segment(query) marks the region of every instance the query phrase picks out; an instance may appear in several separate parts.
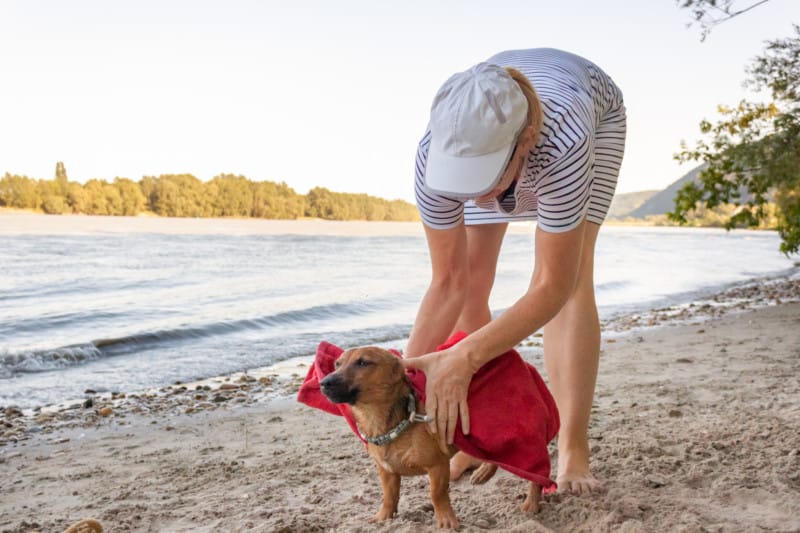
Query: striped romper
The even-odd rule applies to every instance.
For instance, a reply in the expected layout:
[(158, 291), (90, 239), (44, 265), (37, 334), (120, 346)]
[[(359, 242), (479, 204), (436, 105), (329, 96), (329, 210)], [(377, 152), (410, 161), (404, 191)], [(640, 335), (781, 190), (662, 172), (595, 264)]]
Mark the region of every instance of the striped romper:
[(600, 225), (607, 214), (615, 189), (624, 150), (626, 130), (626, 117), (622, 94), (607, 74), (588, 60), (560, 50), (541, 48), (501, 52), (487, 60), (502, 67), (515, 67), (530, 80), (542, 103), (544, 122), (536, 145), (515, 184), (501, 198), (477, 203), (443, 196), (427, 190), (423, 181), (431, 133), (429, 129), (420, 142), (416, 157), (415, 196), (423, 224), (434, 229), (448, 229), (463, 223), (469, 225), (531, 220), (537, 220), (537, 225), (547, 232), (564, 232), (575, 228), (585, 219)]

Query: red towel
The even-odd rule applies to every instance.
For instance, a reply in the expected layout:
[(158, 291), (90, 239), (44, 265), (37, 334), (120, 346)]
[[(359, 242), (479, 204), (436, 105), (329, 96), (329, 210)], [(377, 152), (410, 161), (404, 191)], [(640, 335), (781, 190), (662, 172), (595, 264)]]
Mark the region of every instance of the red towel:
[[(556, 486), (550, 478), (550, 463), (547, 445), (556, 436), (559, 426), (559, 419), (555, 401), (535, 368), (524, 361), (515, 350), (510, 350), (485, 365), (473, 376), (468, 393), (471, 433), (463, 435), (459, 424), (454, 435), (454, 443), (458, 449), (551, 490)], [(319, 382), (334, 370), (334, 363), (344, 350), (323, 341), (319, 346), (315, 360), (298, 394), (298, 401), (336, 415), (344, 416), (354, 433), (361, 438), (348, 404), (332, 404), (320, 391)], [(425, 402), (425, 375), (415, 368), (407, 371), (411, 383), (420, 401)], [(459, 331), (437, 350), (449, 348), (467, 336)]]

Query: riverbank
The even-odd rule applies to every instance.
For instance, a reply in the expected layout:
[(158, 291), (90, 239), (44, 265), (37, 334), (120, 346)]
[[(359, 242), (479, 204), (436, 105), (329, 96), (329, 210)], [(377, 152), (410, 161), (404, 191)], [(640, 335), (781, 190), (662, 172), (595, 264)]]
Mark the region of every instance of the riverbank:
[[(517, 511), (526, 484), (504, 472), (482, 488), (456, 482), (450, 490), (463, 530), (564, 531), (755, 530), (788, 531), (800, 530), (800, 327), (800, 282), (792, 278), (733, 287), (703, 303), (661, 310), (604, 324), (603, 354), (590, 435), (595, 473), (608, 484), (606, 494), (580, 498), (555, 495), (547, 499), (540, 515), (528, 516)], [(111, 531), (415, 531), (433, 529), (425, 478), (405, 479), (398, 518), (376, 527), (366, 522), (380, 503), (380, 486), (373, 465), (342, 419), (295, 404), (293, 396), (307, 367), (298, 359), (288, 366), (129, 395), (90, 395), (67, 409), (47, 408), (27, 414), (5, 409), (6, 438), (0, 449), (0, 531), (60, 531), (81, 518), (96, 517)], [(540, 338), (533, 336), (519, 348), (525, 357), (542, 370)]]
[(150, 233), (173, 234), (238, 235), (336, 235), (361, 236), (394, 235), (423, 235), (422, 225), (418, 222), (333, 221), (320, 219), (278, 220), (247, 218), (206, 218), (142, 216), (48, 215), (16, 210), (0, 211), (0, 235), (60, 235)]

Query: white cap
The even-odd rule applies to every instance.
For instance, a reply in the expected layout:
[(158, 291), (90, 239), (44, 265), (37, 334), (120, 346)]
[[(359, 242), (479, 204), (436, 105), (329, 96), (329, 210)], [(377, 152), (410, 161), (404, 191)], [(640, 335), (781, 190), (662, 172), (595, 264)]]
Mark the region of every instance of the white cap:
[(500, 180), (515, 146), (517, 137), (527, 121), (528, 102), (519, 86), (503, 67), (483, 62), (476, 65), (466, 71), (455, 74), (440, 88), (432, 104), (430, 123), (431, 138), (425, 172), (425, 185), (430, 191), (460, 198), (475, 198), (490, 192)]

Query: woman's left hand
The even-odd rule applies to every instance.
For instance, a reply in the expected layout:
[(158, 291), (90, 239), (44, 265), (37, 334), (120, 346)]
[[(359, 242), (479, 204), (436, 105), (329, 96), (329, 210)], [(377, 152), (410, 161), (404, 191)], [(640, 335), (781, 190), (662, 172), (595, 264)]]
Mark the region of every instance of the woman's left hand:
[(405, 368), (415, 368), (424, 372), (426, 379), (426, 414), (434, 419), (428, 424), (431, 432), (438, 435), (439, 444), (443, 452), (448, 453), (448, 445), (452, 445), (458, 418), (460, 414), (462, 431), (466, 436), (470, 431), (470, 425), (467, 398), (468, 388), (474, 373), (465, 357), (454, 347), (446, 350), (431, 353), (418, 357), (403, 359), (402, 362)]

